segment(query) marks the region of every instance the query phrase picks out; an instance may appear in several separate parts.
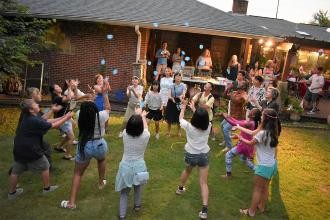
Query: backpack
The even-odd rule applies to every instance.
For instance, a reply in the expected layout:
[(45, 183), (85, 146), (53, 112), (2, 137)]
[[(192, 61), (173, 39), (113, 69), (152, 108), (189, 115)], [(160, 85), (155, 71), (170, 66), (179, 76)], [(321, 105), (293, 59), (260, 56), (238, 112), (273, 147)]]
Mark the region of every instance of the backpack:
[[(198, 100), (197, 98), (196, 104), (198, 104), (200, 100), (200, 99), (202, 96), (203, 92), (200, 92), (198, 95)], [(214, 96), (210, 93), (207, 99), (208, 100), (212, 98)], [(213, 105), (211, 107), (212, 112), (214, 113), (214, 102)]]

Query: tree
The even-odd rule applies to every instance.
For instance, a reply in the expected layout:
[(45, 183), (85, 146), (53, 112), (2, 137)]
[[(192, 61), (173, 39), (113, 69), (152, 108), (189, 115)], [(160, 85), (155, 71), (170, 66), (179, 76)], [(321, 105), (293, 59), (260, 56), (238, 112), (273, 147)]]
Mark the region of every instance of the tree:
[(313, 20), (311, 21), (311, 25), (312, 24), (324, 27), (330, 27), (330, 17), (328, 15), (328, 11), (319, 10), (319, 11), (313, 14)]
[(34, 65), (40, 61), (31, 59), (31, 55), (37, 53), (55, 44), (46, 40), (45, 34), (52, 23), (52, 20), (34, 18), (29, 15), (28, 10), (25, 6), (19, 5), (15, 0), (0, 0), (0, 74), (18, 75), (22, 73), (26, 65)]

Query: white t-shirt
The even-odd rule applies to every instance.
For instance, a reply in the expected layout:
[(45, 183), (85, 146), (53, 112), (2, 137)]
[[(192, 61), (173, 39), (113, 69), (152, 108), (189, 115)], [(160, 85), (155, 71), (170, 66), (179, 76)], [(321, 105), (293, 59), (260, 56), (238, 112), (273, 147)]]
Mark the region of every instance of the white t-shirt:
[(145, 99), (145, 104), (149, 106), (147, 107), (152, 110), (159, 110), (162, 104), (162, 101), (160, 93), (156, 92), (158, 93), (152, 92), (154, 91), (149, 91), (146, 96)]
[(139, 137), (133, 137), (127, 134), (125, 129), (123, 133), (124, 155), (123, 153), (123, 156), (122, 161), (142, 160), (144, 159), (144, 153), (148, 144), (150, 136), (150, 133), (146, 128), (143, 132)]
[[(138, 97), (137, 99), (133, 92), (129, 92), (131, 93), (130, 95), (129, 102), (133, 103), (137, 103), (139, 102)], [(137, 94), (137, 95), (142, 96), (143, 92), (143, 86), (139, 85), (135, 88), (133, 87), (135, 91)]]
[[(309, 79), (310, 82), (311, 80), (311, 85), (309, 87), (310, 92), (314, 93), (318, 93), (323, 90), (322, 89), (323, 85), (324, 87), (324, 77), (321, 75), (313, 74)], [(321, 88), (315, 88), (317, 87), (321, 87)]]
[[(105, 123), (109, 118), (109, 114), (107, 110), (104, 110), (99, 112), (99, 119), (101, 131), (101, 135), (100, 137), (100, 133), (99, 129), (97, 116), (96, 115), (95, 123), (94, 134), (94, 138), (99, 138), (104, 136), (105, 132)], [(77, 115), (77, 121), (79, 118), (80, 110), (79, 112), (78, 110)]]
[(272, 167), (275, 163), (275, 147), (270, 147), (270, 137), (267, 137), (266, 135), (266, 131), (264, 130), (262, 130), (258, 132), (254, 137), (257, 141), (258, 143), (254, 146), (256, 146), (256, 154), (257, 164), (269, 167)]
[(185, 149), (188, 153), (193, 154), (208, 153), (210, 149), (208, 145), (208, 140), (211, 128), (211, 122), (209, 125), (208, 129), (204, 131), (196, 128), (190, 123), (184, 119), (180, 119), (180, 126), (186, 131), (187, 141), (186, 146), (185, 144)]

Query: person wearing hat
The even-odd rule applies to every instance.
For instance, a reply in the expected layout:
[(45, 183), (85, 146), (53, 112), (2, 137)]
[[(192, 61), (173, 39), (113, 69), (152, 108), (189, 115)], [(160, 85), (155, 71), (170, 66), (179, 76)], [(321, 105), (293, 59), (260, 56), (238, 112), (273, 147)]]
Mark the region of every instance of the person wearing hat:
[(129, 85), (127, 88), (126, 95), (127, 95), (129, 99), (125, 114), (123, 123), (122, 124), (121, 130), (118, 136), (119, 137), (121, 138), (123, 135), (123, 131), (126, 126), (127, 122), (132, 115), (134, 114), (135, 110), (135, 109), (143, 98), (142, 99), (143, 91), (143, 86), (139, 85), (139, 79), (137, 76), (133, 76), (132, 79), (132, 85)]

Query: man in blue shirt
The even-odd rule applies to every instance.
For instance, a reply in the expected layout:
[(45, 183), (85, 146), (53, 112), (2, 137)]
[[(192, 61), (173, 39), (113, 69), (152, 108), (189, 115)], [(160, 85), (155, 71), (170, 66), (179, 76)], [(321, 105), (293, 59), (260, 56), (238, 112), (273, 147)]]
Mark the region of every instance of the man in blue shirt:
[(167, 43), (165, 40), (162, 44), (162, 48), (159, 49), (156, 53), (156, 58), (158, 59), (156, 69), (158, 73), (156, 79), (154, 80), (160, 80), (160, 74), (162, 74), (167, 66), (167, 59), (171, 58), (170, 57), (170, 53), (167, 49)]

